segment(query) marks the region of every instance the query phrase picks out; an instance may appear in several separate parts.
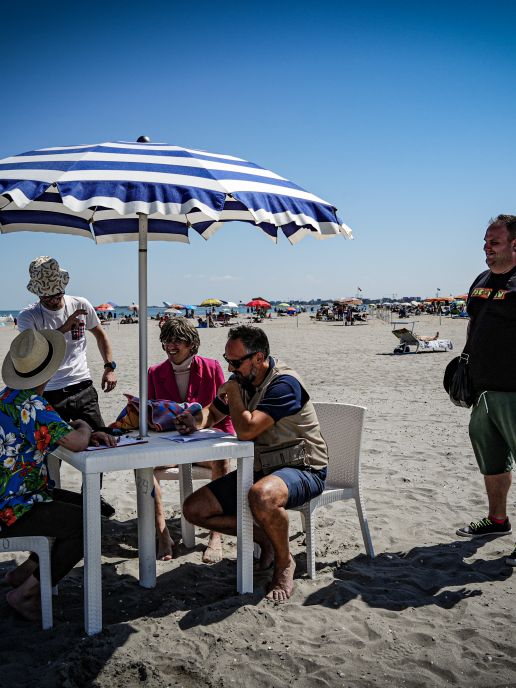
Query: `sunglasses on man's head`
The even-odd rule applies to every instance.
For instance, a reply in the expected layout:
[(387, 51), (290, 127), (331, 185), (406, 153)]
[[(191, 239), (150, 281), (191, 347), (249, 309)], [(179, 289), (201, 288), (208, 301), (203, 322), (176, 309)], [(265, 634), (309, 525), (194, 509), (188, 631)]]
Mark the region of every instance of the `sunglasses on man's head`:
[(247, 354), (239, 359), (232, 359), (228, 358), (224, 353), (223, 357), (228, 364), (235, 369), (239, 369), (243, 362), (249, 359), (257, 353), (258, 352), (253, 352)]

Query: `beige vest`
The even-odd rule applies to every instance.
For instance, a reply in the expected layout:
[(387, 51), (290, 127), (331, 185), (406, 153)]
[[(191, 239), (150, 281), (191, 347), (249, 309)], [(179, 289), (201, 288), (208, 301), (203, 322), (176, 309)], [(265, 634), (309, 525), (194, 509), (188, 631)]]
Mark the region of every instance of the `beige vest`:
[[(310, 398), (297, 414), (291, 415), (281, 419), (255, 439), (255, 452), (254, 471), (261, 471), (261, 465), (256, 448), (262, 447), (274, 448), (275, 446), (301, 439), (305, 440), (309, 449), (309, 462), (311, 467), (318, 470), (328, 465), (328, 452), (326, 444), (321, 434), (319, 424), (313, 405)], [(241, 386), (241, 391), (245, 408), (251, 412), (255, 410), (263, 398), (269, 385), (280, 375), (286, 374), (295, 378), (306, 391), (305, 385), (299, 375), (289, 367), (276, 360), (274, 367), (270, 368), (264, 380), (252, 396)]]

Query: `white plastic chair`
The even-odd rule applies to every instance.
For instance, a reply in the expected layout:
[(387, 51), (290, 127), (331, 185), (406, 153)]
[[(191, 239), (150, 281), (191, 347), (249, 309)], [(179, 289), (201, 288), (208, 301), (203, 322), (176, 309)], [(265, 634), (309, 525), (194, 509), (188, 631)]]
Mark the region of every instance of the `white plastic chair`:
[(52, 598), (51, 570), (50, 565), (50, 552), (52, 544), (52, 540), (44, 536), (27, 536), (23, 537), (0, 538), (0, 552), (10, 552), (25, 551), (34, 552), (38, 555), (39, 561), (40, 585), (42, 617), (42, 626), (43, 630), (51, 629), (53, 625)]
[[(170, 467), (156, 468), (153, 473), (158, 482), (165, 480), (179, 480), (180, 496), (180, 504), (182, 505), (184, 501), (193, 491), (193, 480), (201, 480), (210, 481), (212, 477), (212, 469), (204, 466), (186, 464), (183, 468), (183, 479), (181, 479), (181, 473), (179, 467)], [(182, 539), (183, 543), (186, 548), (191, 548), (195, 547), (195, 527), (187, 521), (181, 513), (181, 525)]]
[(365, 546), (367, 553), (371, 558), (375, 556), (364, 505), (362, 499), (360, 481), (360, 453), (365, 407), (338, 403), (314, 403), (323, 436), (328, 446), (329, 463), (326, 487), (322, 494), (296, 509), (301, 513), (303, 525), (306, 535), (307, 561), (307, 571), (310, 578), (315, 578), (315, 525), (314, 512), (318, 507), (342, 500), (354, 499), (357, 510)]

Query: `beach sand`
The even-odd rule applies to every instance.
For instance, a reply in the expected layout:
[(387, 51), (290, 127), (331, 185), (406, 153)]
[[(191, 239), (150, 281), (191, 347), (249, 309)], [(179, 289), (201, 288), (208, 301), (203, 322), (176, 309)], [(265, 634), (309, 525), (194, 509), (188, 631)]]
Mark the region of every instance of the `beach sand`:
[[(514, 546), (514, 536), (487, 541), (471, 541), (455, 536), (456, 528), (487, 514), (484, 488), (467, 436), (468, 410), (452, 406), (442, 387), (443, 368), (464, 345), (467, 322), (428, 316), (419, 317), (415, 330), (421, 334), (439, 333), (454, 342), (454, 352), (391, 356), (397, 343), (390, 326), (379, 319), (351, 327), (329, 322), (313, 322), (306, 313), (298, 318), (280, 318), (263, 322), (273, 352), (302, 374), (313, 400), (347, 402), (367, 406), (362, 455), (363, 489), (377, 559), (367, 559), (353, 502), (346, 501), (317, 511), (317, 577), (313, 582), (306, 577), (299, 514), (291, 515), (291, 543), (297, 566), (294, 595), (287, 605), (276, 606), (262, 598), (269, 575), (255, 576), (255, 594), (240, 596), (235, 592), (235, 539), (224, 539), (225, 560), (213, 566), (201, 564), (202, 546), (208, 535), (200, 530), (198, 548), (189, 552), (178, 544), (173, 562), (158, 562), (158, 583), (153, 591), (138, 587), (135, 487), (132, 472), (105, 474), (103, 494), (116, 508), (115, 518), (102, 525), (104, 631), (96, 637), (86, 637), (83, 626), (82, 562), (59, 586), (59, 596), (54, 599), (55, 629), (44, 633), (16, 616), (5, 603), (6, 586), (0, 586), (0, 608), (2, 636), (0, 686), (82, 687), (175, 686), (195, 687), (340, 686), (516, 686), (516, 652), (514, 636), (516, 586), (513, 571), (503, 560)], [(115, 393), (99, 394), (106, 422), (112, 421), (124, 405), (123, 392), (138, 394), (138, 326), (111, 323), (107, 328), (113, 344), (119, 382)], [(227, 329), (200, 330), (201, 354), (222, 360)], [(178, 483), (167, 482), (163, 489), (170, 529), (177, 542), (180, 537)], [(157, 322), (149, 322), (149, 364), (162, 360)], [(93, 338), (88, 341), (90, 368), (99, 389), (102, 366)], [(62, 470), (63, 487), (79, 488), (79, 474), (67, 465)], [(0, 359), (4, 356), (15, 333), (12, 327), (0, 328)], [(4, 574), (22, 555), (0, 555), (0, 575)], [(514, 519), (514, 489), (509, 500)]]

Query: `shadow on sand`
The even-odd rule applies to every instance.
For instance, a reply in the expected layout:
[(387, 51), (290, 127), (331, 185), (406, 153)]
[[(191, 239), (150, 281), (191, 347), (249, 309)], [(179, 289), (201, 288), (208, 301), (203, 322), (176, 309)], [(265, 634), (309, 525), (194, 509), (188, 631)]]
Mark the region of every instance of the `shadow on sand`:
[(448, 609), (454, 606), (463, 599), (482, 594), (480, 588), (471, 589), (471, 585), (506, 580), (512, 575), (512, 568), (505, 564), (505, 556), (494, 560), (478, 559), (465, 561), (474, 555), (487, 539), (475, 539), (413, 548), (409, 552), (381, 553), (373, 560), (362, 554), (336, 568), (334, 581), (311, 594), (305, 601), (305, 606), (318, 605), (334, 608), (342, 606), (351, 600), (360, 598), (371, 607), (400, 611), (405, 609), (433, 605)]

